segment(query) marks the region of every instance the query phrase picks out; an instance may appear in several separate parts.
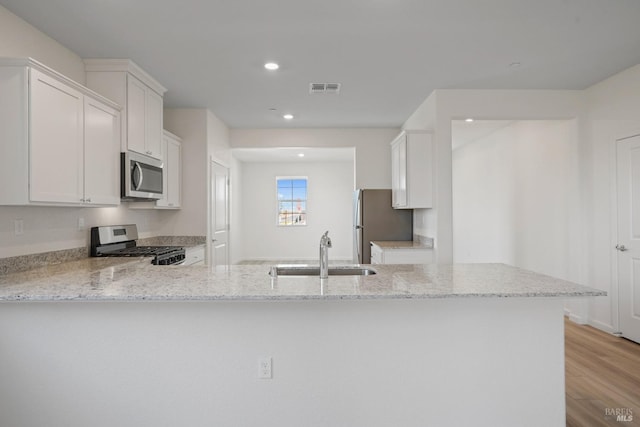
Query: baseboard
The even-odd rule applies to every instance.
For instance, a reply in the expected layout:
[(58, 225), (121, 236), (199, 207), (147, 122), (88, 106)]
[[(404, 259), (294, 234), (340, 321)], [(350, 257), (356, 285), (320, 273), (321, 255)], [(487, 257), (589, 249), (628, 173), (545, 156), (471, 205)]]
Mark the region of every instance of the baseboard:
[(603, 322), (595, 320), (591, 320), (588, 324), (593, 327), (616, 336), (621, 336), (621, 335), (620, 331), (615, 330), (612, 325), (609, 325)]

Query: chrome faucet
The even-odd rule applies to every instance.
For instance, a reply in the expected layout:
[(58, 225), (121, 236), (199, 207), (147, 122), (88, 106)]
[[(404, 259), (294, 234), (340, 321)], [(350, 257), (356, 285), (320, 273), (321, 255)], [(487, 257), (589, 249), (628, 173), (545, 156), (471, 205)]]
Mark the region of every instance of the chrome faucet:
[(330, 238), (328, 235), (329, 231), (326, 231), (322, 236), (320, 240), (320, 278), (324, 279), (328, 278), (328, 273), (329, 269), (328, 264), (329, 264), (328, 253), (328, 249), (332, 247), (332, 243)]

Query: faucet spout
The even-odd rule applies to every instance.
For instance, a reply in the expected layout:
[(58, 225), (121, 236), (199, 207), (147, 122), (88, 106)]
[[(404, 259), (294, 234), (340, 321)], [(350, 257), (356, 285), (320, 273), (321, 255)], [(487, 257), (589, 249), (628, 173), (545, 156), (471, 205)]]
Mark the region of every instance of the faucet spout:
[(332, 243), (330, 238), (328, 235), (329, 231), (326, 231), (322, 236), (320, 240), (320, 278), (324, 279), (328, 278), (329, 263), (328, 256), (328, 249), (332, 247)]

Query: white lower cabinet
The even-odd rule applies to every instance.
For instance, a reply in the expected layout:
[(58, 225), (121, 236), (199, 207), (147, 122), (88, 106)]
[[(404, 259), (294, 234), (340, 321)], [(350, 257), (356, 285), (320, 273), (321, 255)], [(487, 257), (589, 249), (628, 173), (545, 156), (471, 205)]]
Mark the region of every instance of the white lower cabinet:
[(182, 163), (181, 150), (181, 139), (167, 131), (164, 131), (162, 149), (164, 161), (163, 170), (163, 199), (156, 201), (156, 207), (166, 209), (179, 209), (181, 206), (181, 167)]
[(11, 184), (0, 186), (0, 205), (114, 206), (120, 204), (119, 171), (120, 127), (120, 113), (117, 105), (35, 61), (28, 59), (5, 59), (0, 60), (0, 182)]
[(433, 248), (416, 247), (405, 245), (400, 242), (386, 244), (382, 242), (378, 244), (371, 242), (371, 264), (424, 264), (433, 262)]
[(205, 257), (205, 245), (198, 245), (200, 246), (189, 247), (185, 248), (185, 261), (183, 265), (187, 266), (200, 265), (204, 265)]

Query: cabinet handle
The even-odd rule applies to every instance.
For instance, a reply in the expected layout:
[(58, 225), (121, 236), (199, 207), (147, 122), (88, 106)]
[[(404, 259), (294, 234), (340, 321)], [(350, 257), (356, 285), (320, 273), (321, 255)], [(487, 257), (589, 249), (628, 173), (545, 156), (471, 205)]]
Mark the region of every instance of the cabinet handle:
[(84, 202), (91, 203), (91, 198), (88, 198), (84, 200), (86, 201)]
[(81, 198), (80, 201), (84, 203), (86, 200), (83, 198)]

